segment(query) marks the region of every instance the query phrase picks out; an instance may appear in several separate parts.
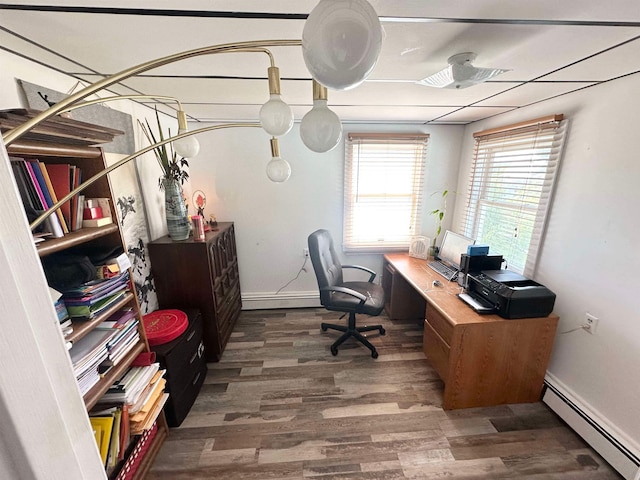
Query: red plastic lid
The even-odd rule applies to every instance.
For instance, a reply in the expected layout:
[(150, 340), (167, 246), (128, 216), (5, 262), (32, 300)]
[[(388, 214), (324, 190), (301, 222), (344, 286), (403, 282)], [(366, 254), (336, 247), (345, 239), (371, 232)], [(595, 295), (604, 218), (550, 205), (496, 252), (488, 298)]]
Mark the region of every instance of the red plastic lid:
[(182, 334), (188, 328), (188, 317), (183, 311), (177, 310), (158, 310), (143, 316), (143, 322), (149, 345), (154, 346), (170, 342)]

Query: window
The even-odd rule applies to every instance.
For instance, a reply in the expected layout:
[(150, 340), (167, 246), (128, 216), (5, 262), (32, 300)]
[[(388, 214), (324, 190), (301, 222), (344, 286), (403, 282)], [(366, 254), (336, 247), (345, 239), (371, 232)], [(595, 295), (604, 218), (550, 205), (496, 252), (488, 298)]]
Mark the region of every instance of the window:
[(490, 253), (502, 254), (505, 258), (509, 269), (528, 276), (533, 275), (537, 260), (538, 251), (544, 230), (565, 134), (565, 122), (562, 115), (555, 115), (511, 126), (474, 133), (476, 143), (468, 193), (461, 232), (481, 243), (490, 245)]
[(428, 134), (362, 134), (350, 133), (346, 142), (344, 186), (344, 229), (343, 248), (345, 252), (375, 252), (407, 249), (411, 237), (418, 234), (420, 230), (420, 211)]

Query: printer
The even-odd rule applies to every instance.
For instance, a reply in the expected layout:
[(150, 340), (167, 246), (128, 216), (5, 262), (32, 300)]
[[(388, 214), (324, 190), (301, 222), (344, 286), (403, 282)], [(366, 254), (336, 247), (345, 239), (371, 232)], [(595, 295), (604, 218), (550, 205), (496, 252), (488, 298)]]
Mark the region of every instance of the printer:
[(556, 295), (546, 287), (515, 272), (507, 270), (485, 270), (468, 274), (467, 293), (480, 304), (486, 307), (493, 307), (494, 311), (503, 318), (512, 319), (536, 317), (544, 317), (552, 313)]

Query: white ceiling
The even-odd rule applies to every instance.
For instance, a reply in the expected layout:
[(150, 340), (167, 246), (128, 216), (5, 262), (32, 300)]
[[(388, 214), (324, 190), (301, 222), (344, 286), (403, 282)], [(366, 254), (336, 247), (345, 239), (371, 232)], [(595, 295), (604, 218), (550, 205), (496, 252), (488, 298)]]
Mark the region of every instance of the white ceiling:
[[(637, 0), (518, 0), (369, 0), (383, 22), (384, 36), (381, 56), (370, 78), (358, 88), (344, 92), (329, 91), (329, 106), (346, 122), (384, 122), (464, 124), (628, 75), (640, 73), (640, 5)], [(90, 83), (145, 61), (202, 46), (251, 40), (300, 39), (306, 16), (318, 2), (314, 0), (181, 0), (122, 0), (106, 2), (79, 0), (62, 2), (29, 0), (0, 4), (0, 47)], [(261, 53), (232, 53), (193, 58), (156, 69), (110, 88), (118, 94), (142, 93), (178, 97), (192, 121), (255, 121), (259, 108), (268, 98), (267, 70), (269, 58)], [(448, 56), (469, 51), (478, 54), (474, 66), (510, 69), (487, 83), (461, 90), (436, 89), (413, 83), (446, 67)], [(312, 100), (311, 80), (303, 61), (300, 47), (271, 48), (280, 71), (283, 99), (292, 106), (297, 121), (309, 110)]]

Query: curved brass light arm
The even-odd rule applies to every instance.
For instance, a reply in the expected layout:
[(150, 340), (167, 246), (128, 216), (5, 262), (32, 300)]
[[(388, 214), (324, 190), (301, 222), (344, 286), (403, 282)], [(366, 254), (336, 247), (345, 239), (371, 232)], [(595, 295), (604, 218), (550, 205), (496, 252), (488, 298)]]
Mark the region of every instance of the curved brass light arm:
[(261, 128), (261, 123), (231, 123), (225, 124), (214, 125), (190, 131), (174, 136), (148, 146), (122, 159), (91, 177), (59, 200), (44, 212), (30, 224), (31, 231), (38, 226), (49, 216), (66, 202), (102, 177), (137, 157), (158, 147), (176, 140), (196, 134), (219, 129), (245, 127), (254, 127)]
[(125, 79), (155, 68), (189, 58), (197, 56), (229, 52), (271, 47), (290, 46), (302, 46), (301, 40), (258, 40), (209, 46), (182, 52), (146, 62), (122, 71), (90, 85), (68, 97), (19, 126), (3, 134), (4, 144), (8, 146), (41, 122), (50, 117), (63, 111), (69, 106), (96, 92), (112, 85)]

